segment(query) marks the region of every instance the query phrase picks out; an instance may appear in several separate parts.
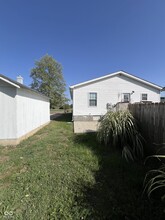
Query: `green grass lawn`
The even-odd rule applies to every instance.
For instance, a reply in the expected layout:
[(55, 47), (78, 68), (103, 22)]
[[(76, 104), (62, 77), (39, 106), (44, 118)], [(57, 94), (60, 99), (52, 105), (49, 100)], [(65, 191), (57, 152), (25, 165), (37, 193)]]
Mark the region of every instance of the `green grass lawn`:
[(55, 219), (73, 220), (86, 219), (93, 220), (97, 219), (114, 220), (158, 220), (163, 219), (162, 208), (159, 202), (148, 201), (146, 197), (141, 197), (143, 180), (145, 173), (144, 166), (136, 164), (129, 164), (122, 160), (119, 152), (113, 152), (97, 143), (95, 134), (90, 134), (74, 135), (70, 115), (66, 115), (51, 123), (33, 136), (26, 140), (16, 147), (0, 147), (0, 219), (42, 220)]

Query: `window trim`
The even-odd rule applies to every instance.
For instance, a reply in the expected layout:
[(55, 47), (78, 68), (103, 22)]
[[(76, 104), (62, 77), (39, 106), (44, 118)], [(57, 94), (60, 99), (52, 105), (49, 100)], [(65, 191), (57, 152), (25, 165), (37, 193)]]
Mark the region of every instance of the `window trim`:
[[(122, 93), (123, 95), (122, 102), (127, 103), (129, 103), (131, 99), (131, 94), (129, 93)], [(124, 99), (124, 95), (128, 95), (128, 101), (125, 101)]]
[[(146, 93), (142, 93), (141, 96), (141, 101), (148, 101), (148, 94)], [(143, 99), (143, 95), (146, 95), (146, 99)]]
[[(91, 107), (97, 107), (98, 101), (97, 102), (98, 99), (97, 92), (89, 92), (88, 97), (88, 106)], [(95, 94), (96, 95), (96, 99), (91, 99), (90, 96), (91, 94)], [(96, 103), (96, 105), (92, 105), (91, 106), (90, 101), (95, 101)]]

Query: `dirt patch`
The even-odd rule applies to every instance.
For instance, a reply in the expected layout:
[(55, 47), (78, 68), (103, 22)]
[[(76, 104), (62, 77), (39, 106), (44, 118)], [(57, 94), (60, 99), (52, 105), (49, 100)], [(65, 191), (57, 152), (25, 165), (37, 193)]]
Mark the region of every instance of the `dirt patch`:
[(4, 190), (10, 186), (10, 183), (9, 182), (5, 182), (7, 183), (0, 184), (0, 190)]
[(27, 172), (28, 169), (25, 165), (19, 172), (19, 173), (23, 173)]
[(44, 132), (46, 133), (36, 134), (35, 133), (35, 137), (40, 140), (46, 137), (47, 135), (48, 137), (48, 133)]
[(0, 163), (2, 163), (9, 160), (9, 156), (0, 156)]
[(2, 152), (3, 154), (4, 152), (4, 154), (17, 149), (17, 148), (16, 144), (15, 146), (7, 146), (3, 147)]
[(16, 167), (11, 167), (13, 168), (9, 167), (7, 171), (3, 172), (0, 176), (0, 179), (4, 179), (9, 177), (13, 175), (16, 171)]

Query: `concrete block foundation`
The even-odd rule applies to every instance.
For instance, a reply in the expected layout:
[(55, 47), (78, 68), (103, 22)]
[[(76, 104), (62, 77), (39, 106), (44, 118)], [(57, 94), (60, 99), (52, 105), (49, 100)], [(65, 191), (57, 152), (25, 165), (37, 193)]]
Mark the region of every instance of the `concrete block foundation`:
[(93, 116), (89, 115), (91, 116), (75, 116), (73, 117), (74, 133), (81, 133), (96, 132), (98, 128), (99, 124), (98, 120), (100, 119), (100, 116)]
[(98, 128), (98, 121), (75, 121), (74, 124), (74, 133), (83, 133), (92, 132), (96, 132)]

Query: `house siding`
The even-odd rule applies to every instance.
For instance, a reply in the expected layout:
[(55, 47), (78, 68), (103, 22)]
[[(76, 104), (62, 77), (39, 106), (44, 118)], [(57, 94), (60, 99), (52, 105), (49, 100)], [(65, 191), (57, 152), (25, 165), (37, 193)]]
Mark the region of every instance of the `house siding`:
[[(156, 102), (160, 102), (160, 90), (135, 80), (123, 75), (116, 75), (118, 76), (111, 77), (106, 79), (100, 80), (96, 82), (87, 84), (82, 86), (76, 87), (73, 90), (73, 116), (84, 115), (104, 115), (107, 111), (107, 103), (111, 103), (113, 105), (117, 103), (122, 101), (122, 94), (125, 93), (130, 93), (135, 92), (131, 95), (131, 99), (130, 101), (131, 103), (140, 102), (141, 100), (141, 94), (143, 93), (147, 93), (148, 95), (148, 101)], [(97, 106), (90, 107), (89, 104), (89, 93), (92, 92), (96, 92), (97, 94)]]

